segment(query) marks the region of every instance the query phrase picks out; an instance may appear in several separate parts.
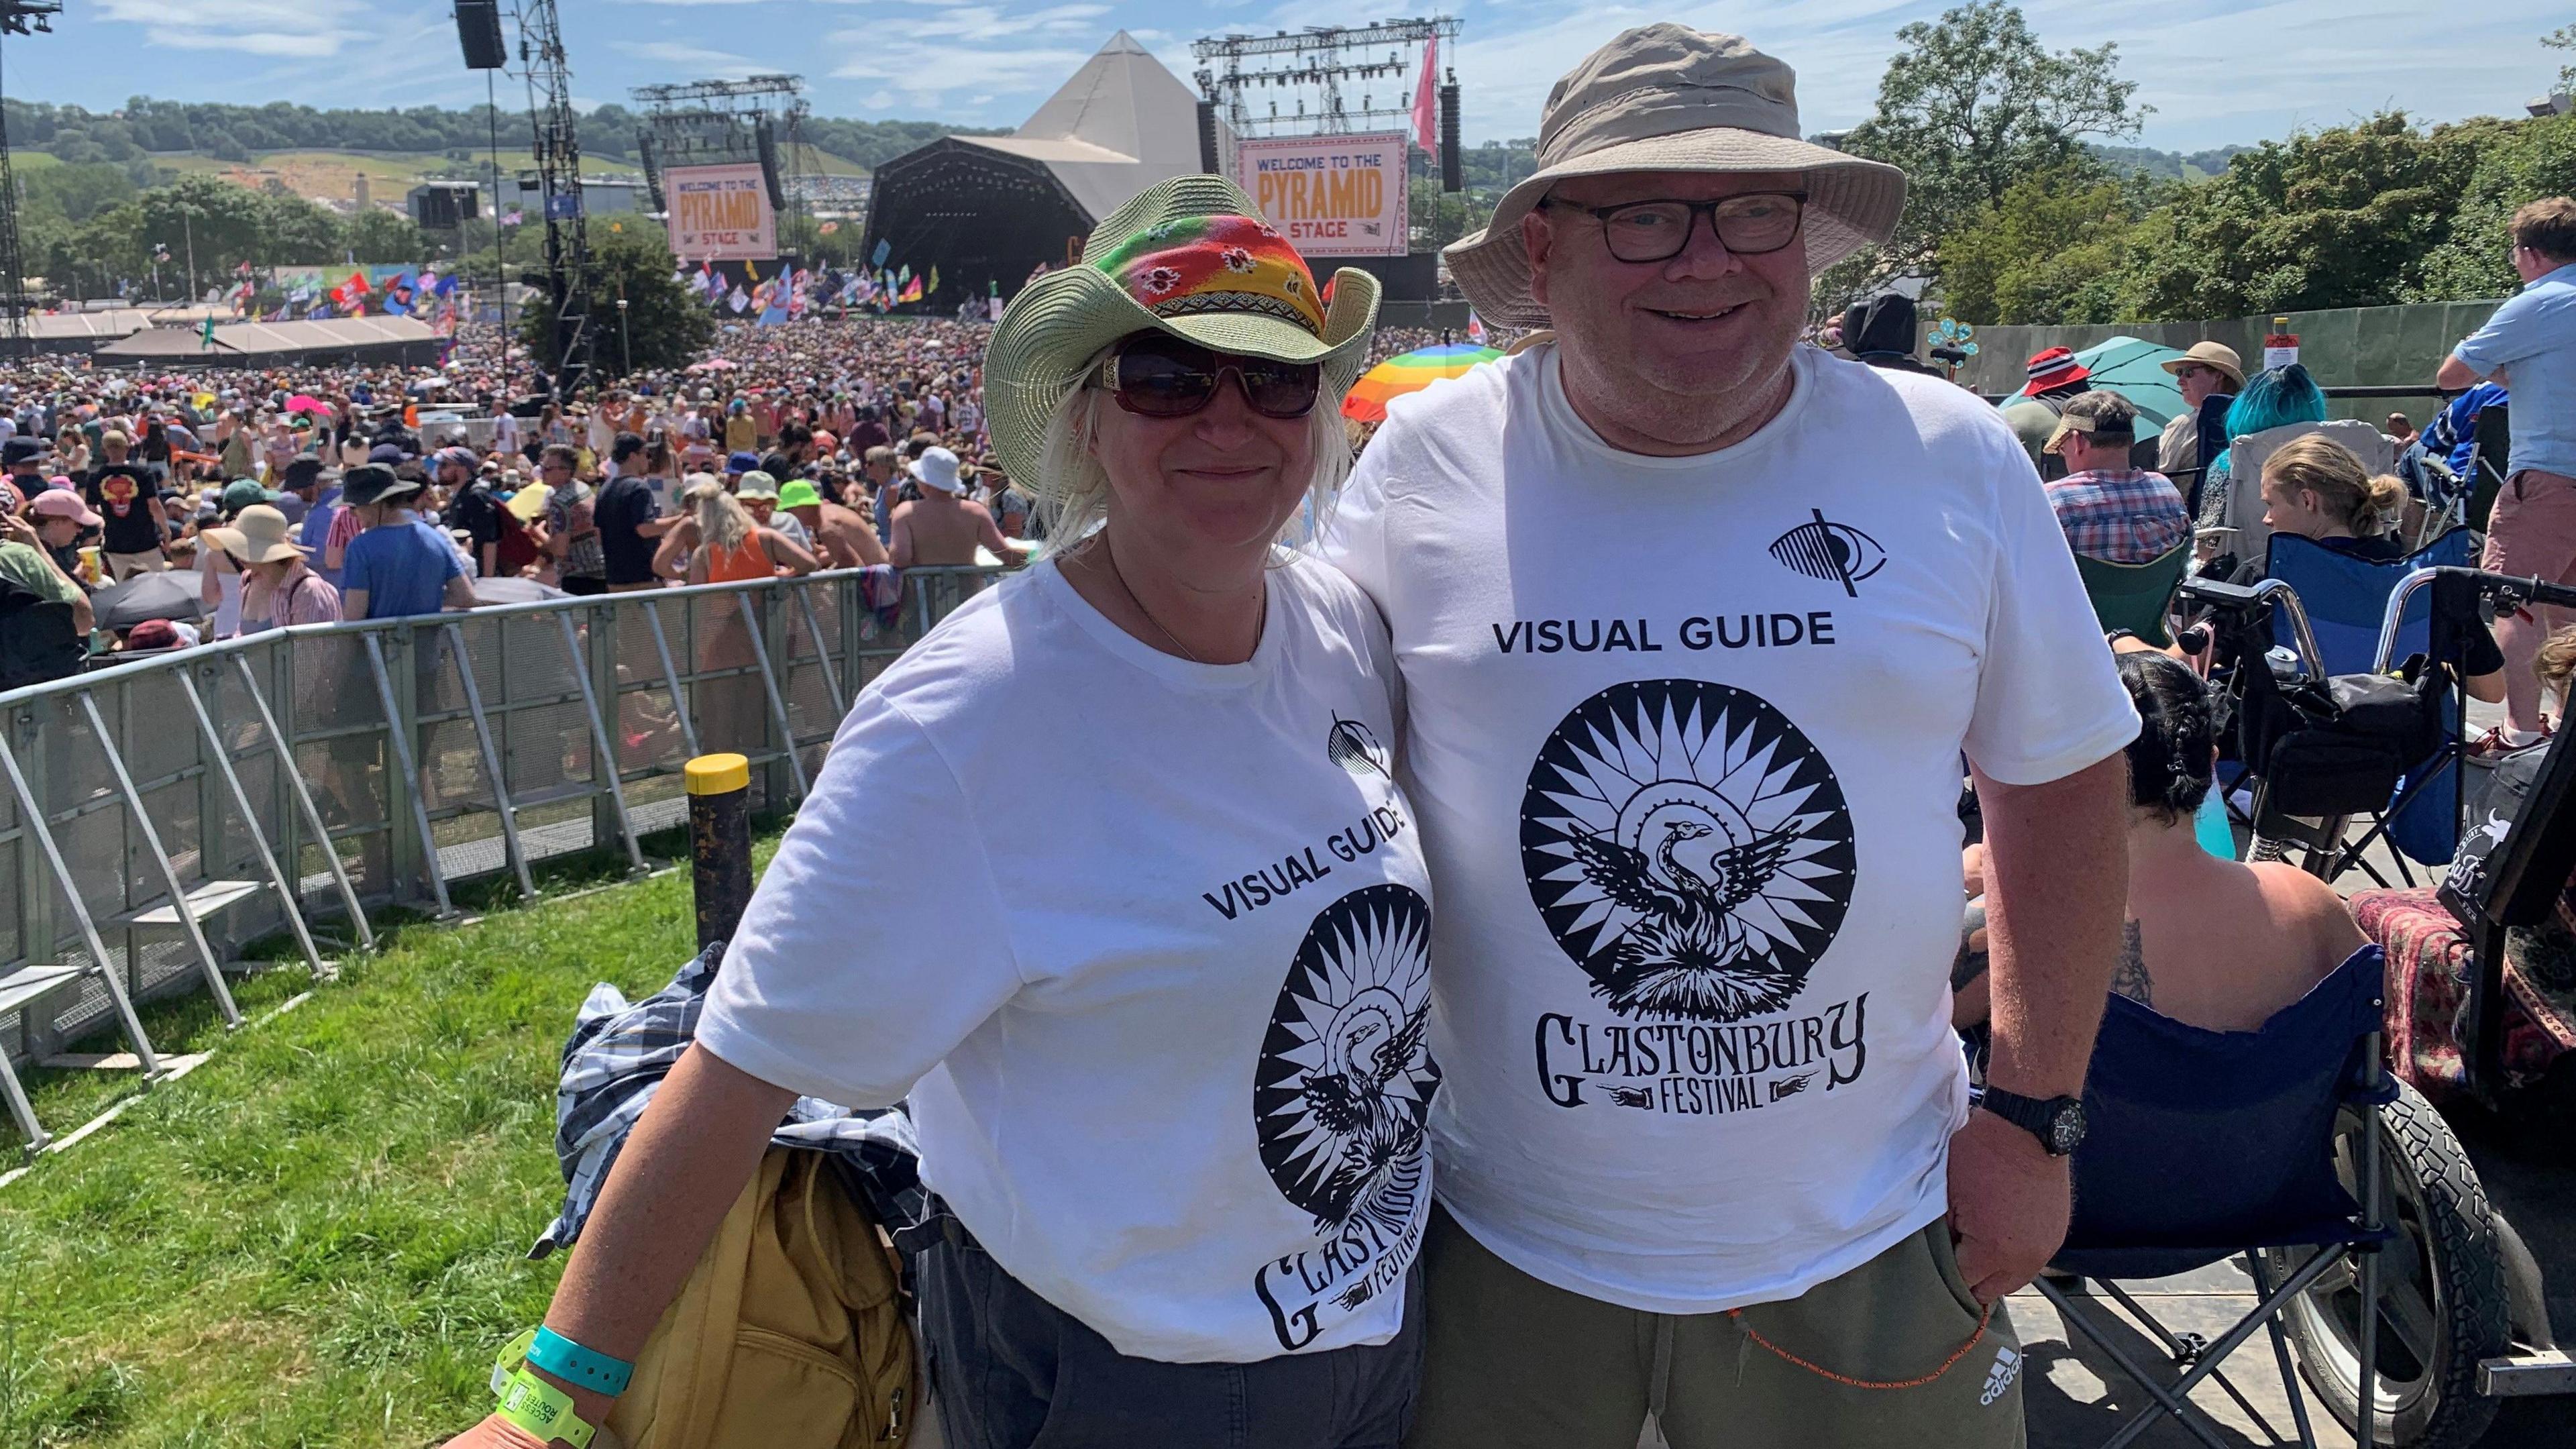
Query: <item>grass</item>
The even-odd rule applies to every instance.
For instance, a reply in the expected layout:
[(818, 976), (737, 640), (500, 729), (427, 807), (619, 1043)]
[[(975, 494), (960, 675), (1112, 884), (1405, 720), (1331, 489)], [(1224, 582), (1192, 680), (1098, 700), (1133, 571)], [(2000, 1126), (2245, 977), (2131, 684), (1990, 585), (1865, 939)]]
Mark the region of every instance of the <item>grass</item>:
[[(399, 202), (411, 187), (435, 176), (485, 177), (486, 153), (478, 149), (471, 163), (458, 163), (437, 152), (415, 153), (297, 150), (255, 153), (250, 163), (231, 162), (193, 153), (154, 154), (153, 163), (186, 174), (210, 174), (256, 189), (273, 175), (294, 192), (309, 199), (349, 200), (356, 175), (367, 175), (373, 200)], [(805, 165), (825, 175), (864, 176), (868, 170), (849, 159), (808, 147), (804, 153)], [(505, 177), (535, 168), (535, 159), (527, 150), (504, 148), (499, 157)], [(601, 156), (585, 165), (585, 174), (603, 171), (631, 172), (637, 169), (633, 161)], [(17, 164), (53, 161), (48, 153), (28, 152), (17, 157)]]
[[(153, 1008), (145, 1025), (164, 1052), (218, 1050), (188, 1078), (147, 1093), (105, 1130), (0, 1191), (0, 1449), (52, 1446), (414, 1446), (436, 1443), (484, 1413), (491, 1353), (542, 1312), (560, 1265), (524, 1262), (525, 1250), (559, 1205), (562, 1184), (550, 1144), (559, 1051), (578, 1003), (597, 979), (637, 997), (661, 987), (694, 945), (688, 876), (682, 871), (452, 925), (415, 921), (379, 930), (380, 952), (355, 956), (296, 1009), (229, 1036), (201, 996)], [(128, 1074), (67, 1071), (30, 1077), (39, 1116), (61, 1130), (134, 1081)], [(300, 967), (255, 975), (236, 989), (254, 1019), (309, 985)], [(598, 859), (553, 868), (550, 895), (615, 868)], [(666, 859), (685, 848), (676, 831), (647, 845)], [(503, 899), (495, 888), (458, 906), (468, 912)]]

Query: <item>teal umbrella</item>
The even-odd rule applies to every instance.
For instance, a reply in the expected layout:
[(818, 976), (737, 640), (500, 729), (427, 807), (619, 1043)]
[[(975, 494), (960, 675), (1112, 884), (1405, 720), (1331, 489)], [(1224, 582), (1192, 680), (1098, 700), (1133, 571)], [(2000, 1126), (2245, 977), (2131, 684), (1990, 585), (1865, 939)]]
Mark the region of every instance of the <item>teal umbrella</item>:
[(2163, 362), (2186, 355), (2175, 348), (2122, 335), (2076, 353), (2076, 359), (2089, 370), (2091, 386), (2120, 394), (2137, 407), (2143, 420), (2160, 430), (2171, 418), (2187, 410), (2173, 375), (2163, 370)]

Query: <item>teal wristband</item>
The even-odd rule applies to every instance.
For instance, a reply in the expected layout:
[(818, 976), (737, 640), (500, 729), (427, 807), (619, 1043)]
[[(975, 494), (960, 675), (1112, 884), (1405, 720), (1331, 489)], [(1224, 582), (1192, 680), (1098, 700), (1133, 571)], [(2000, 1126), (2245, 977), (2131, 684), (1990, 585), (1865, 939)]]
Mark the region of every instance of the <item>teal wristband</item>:
[(589, 1349), (540, 1325), (525, 1355), (527, 1363), (573, 1385), (610, 1396), (622, 1395), (629, 1383), (634, 1365)]

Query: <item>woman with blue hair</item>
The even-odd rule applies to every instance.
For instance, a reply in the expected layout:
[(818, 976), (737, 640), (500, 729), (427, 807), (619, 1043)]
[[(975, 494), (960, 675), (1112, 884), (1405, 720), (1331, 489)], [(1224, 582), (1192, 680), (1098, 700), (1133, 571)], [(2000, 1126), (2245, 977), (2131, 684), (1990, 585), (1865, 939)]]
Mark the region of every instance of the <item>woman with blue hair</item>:
[[(2267, 369), (2251, 378), (2229, 408), (2225, 423), (2226, 436), (2232, 440), (2284, 425), (2325, 422), (2328, 415), (2325, 396), (2302, 365), (2293, 363), (2283, 367)], [(2225, 527), (2229, 519), (2232, 448), (2219, 452), (2207, 470), (2201, 492), (2199, 527)]]

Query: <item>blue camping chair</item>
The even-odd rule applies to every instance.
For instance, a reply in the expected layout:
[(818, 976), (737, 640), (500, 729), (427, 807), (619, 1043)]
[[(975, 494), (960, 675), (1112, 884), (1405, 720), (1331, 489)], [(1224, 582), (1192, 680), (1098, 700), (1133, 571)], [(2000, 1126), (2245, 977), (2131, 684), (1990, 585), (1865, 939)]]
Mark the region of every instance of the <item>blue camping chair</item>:
[[(2322, 658), (2311, 662), (2322, 675), (2357, 674), (2373, 671), (2387, 602), (2401, 580), (2416, 569), (2437, 566), (2474, 567), (2473, 535), (2465, 528), (2451, 530), (2400, 561), (2376, 563), (2339, 553), (2304, 537), (2275, 533), (2269, 544), (2265, 575), (2288, 583), (2304, 606)], [(2413, 885), (2406, 858), (2430, 866), (2446, 865), (2456, 852), (2458, 824), (2457, 741), (2407, 775), (2363, 839), (2346, 852), (2356, 861), (2372, 835), (2384, 831), (2400, 856), (2399, 867)], [(2410, 601), (2400, 623), (2394, 659), (2430, 652), (2432, 598), (2428, 589)], [(2275, 613), (2275, 642), (2296, 649), (2286, 620)]]
[[(2269, 1331), (2303, 1445), (2315, 1445), (2280, 1315), (2320, 1278), (2348, 1260), (2356, 1266), (2362, 1302), (2378, 1302), (2378, 1245), (2394, 1236), (2382, 1223), (2378, 1168), (2379, 1108), (2396, 1097), (2396, 1083), (2380, 1066), (2384, 953), (2368, 944), (2256, 1032), (2217, 1032), (2181, 1024), (2125, 997), (2110, 996), (2091, 1059), (2084, 1096), (2089, 1131), (2073, 1162), (2074, 1218), (2051, 1272), (2091, 1280), (2153, 1333), (2186, 1372), (2170, 1385), (2122, 1349), (2064, 1285), (2044, 1277), (2037, 1285), (2070, 1327), (2098, 1346), (2154, 1400), (2104, 1446), (2127, 1445), (2167, 1414), (2213, 1449), (2226, 1448), (2185, 1400), (2196, 1385), (2213, 1376), (2232, 1394), (2220, 1366), (2257, 1329)], [(2113, 1280), (2172, 1276), (2242, 1256), (2257, 1287), (2258, 1305), (2216, 1340), (2202, 1344), (2172, 1333)], [(2348, 1109), (2361, 1115), (2363, 1202), (2356, 1203), (2337, 1173), (2338, 1116)], [(2375, 1402), (2377, 1313), (2360, 1314), (2358, 1403)]]

